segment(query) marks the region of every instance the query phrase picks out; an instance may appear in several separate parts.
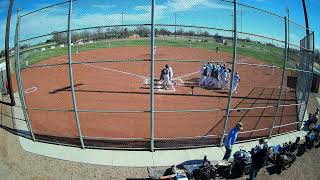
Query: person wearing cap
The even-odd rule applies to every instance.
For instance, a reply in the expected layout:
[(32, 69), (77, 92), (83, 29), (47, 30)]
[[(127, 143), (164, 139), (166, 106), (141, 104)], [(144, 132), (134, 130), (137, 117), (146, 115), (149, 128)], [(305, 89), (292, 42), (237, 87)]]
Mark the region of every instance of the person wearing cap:
[(240, 77), (238, 72), (236, 72), (235, 76), (234, 74), (234, 79), (232, 85), (232, 93), (238, 93), (236, 92), (239, 82), (240, 84)]
[(201, 68), (200, 70), (200, 74), (199, 85), (201, 87), (205, 86), (205, 82), (207, 77), (206, 74), (207, 76), (207, 66), (204, 64)]
[(171, 66), (167, 64), (166, 63), (165, 68), (169, 70), (169, 77), (171, 82), (173, 82), (173, 70)]
[(229, 132), (227, 137), (224, 142), (224, 146), (226, 150), (225, 154), (223, 158), (223, 160), (229, 161), (227, 160), (230, 158), (232, 150), (232, 146), (236, 141), (238, 134), (239, 130), (243, 129), (243, 124), (242, 122), (238, 122), (235, 127), (232, 128)]
[(207, 65), (207, 75), (205, 76), (210, 77), (211, 75), (211, 73), (214, 68), (214, 65), (210, 62), (208, 62)]
[(228, 84), (228, 70), (226, 69), (224, 69), (223, 73), (221, 75), (221, 88), (223, 91)]
[(268, 148), (269, 146), (267, 142), (262, 138), (260, 140), (259, 138), (259, 143), (256, 147), (252, 152), (252, 154), (251, 159), (252, 157), (252, 162), (251, 166), (250, 173), (248, 180), (255, 180), (257, 175), (260, 170), (265, 164), (266, 160), (267, 162), (268, 154)]

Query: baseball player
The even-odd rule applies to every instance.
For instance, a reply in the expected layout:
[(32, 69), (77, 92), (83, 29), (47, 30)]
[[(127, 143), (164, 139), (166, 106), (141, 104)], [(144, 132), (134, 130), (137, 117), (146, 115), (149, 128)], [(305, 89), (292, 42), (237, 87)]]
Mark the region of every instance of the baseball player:
[(223, 89), (227, 86), (228, 82), (228, 78), (229, 74), (228, 76), (228, 71), (226, 68), (223, 73), (221, 75), (221, 88)]
[(162, 81), (164, 80), (164, 76), (163, 78), (165, 69), (162, 69), (161, 72), (159, 80)]
[(238, 72), (237, 71), (234, 77), (234, 80), (232, 84), (232, 93), (237, 93), (236, 90), (240, 82), (240, 77)]
[(218, 80), (214, 77), (212, 75), (208, 77), (207, 76), (205, 83), (205, 87), (210, 88), (216, 88), (218, 83)]
[(213, 71), (214, 65), (210, 62), (208, 62), (207, 67), (207, 77), (210, 77), (211, 75), (212, 69)]
[(204, 83), (204, 87), (209, 88), (210, 88), (213, 83), (213, 79), (215, 79), (211, 76), (207, 76)]
[(163, 88), (167, 90), (168, 89), (171, 87), (172, 87), (171, 81), (170, 78), (170, 72), (168, 68), (167, 68), (163, 70), (163, 81), (162, 85), (163, 83)]
[(173, 81), (173, 70), (171, 66), (167, 64), (166, 63), (165, 68), (169, 70), (169, 73), (170, 81)]
[(207, 77), (206, 78), (207, 71), (207, 67), (205, 63), (201, 68), (200, 71), (199, 87), (200, 86), (205, 86), (205, 82)]

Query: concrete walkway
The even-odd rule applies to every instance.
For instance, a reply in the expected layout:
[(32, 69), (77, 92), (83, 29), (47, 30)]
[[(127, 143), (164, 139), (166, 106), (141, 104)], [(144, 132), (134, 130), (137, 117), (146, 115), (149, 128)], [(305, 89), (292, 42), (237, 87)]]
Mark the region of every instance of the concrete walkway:
[[(138, 167), (155, 166), (169, 166), (175, 164), (176, 165), (189, 160), (194, 160), (203, 159), (204, 155), (207, 155), (209, 160), (221, 160), (225, 151), (223, 147), (216, 147), (182, 150), (159, 150), (154, 152), (142, 151), (125, 151), (107, 150), (85, 149), (63, 146), (37, 142), (21, 137), (19, 137), (22, 148), (26, 151), (49, 157), (77, 162), (101, 165), (120, 166)], [(290, 140), (293, 141), (298, 137), (304, 137), (307, 132), (301, 131), (275, 137), (267, 141), (272, 145), (279, 144)], [(257, 141), (253, 141), (246, 143), (241, 143), (234, 145), (232, 154), (242, 146), (242, 149), (249, 150), (257, 144)]]
[[(183, 150), (159, 150), (154, 152), (142, 151), (130, 151), (86, 149), (56, 145), (38, 142), (34, 142), (31, 140), (21, 137), (19, 138), (22, 148), (26, 151), (53, 158), (77, 162), (101, 165), (118, 166), (140, 167), (153, 166), (169, 166), (175, 164), (175, 165), (191, 160), (203, 159), (204, 155), (207, 155), (209, 160), (221, 160), (225, 152), (224, 147), (214, 147)], [(290, 141), (294, 141), (298, 136), (302, 138), (307, 134), (304, 130), (274, 137), (269, 140), (268, 141), (270, 145), (275, 145)], [(14, 112), (16, 127), (21, 130), (27, 130), (26, 122), (17, 119), (24, 119), (22, 109), (14, 106)], [(249, 150), (257, 144), (257, 141), (251, 141), (253, 142), (241, 143), (234, 145), (232, 154), (233, 153), (242, 147), (242, 149)]]

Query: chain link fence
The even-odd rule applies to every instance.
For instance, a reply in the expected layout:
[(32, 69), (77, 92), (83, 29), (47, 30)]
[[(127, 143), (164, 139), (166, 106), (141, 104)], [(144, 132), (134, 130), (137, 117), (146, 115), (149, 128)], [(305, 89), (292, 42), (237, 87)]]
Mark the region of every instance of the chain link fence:
[[(124, 1), (92, 2), (79, 0), (64, 2), (29, 12), (18, 13), (17, 20), (15, 69), (19, 94), (24, 117), (35, 140), (82, 147), (118, 149), (169, 149), (214, 146), (221, 143), (229, 129), (239, 122), (244, 122), (244, 130), (238, 135), (241, 141), (276, 135), (297, 130), (302, 123), (310, 91), (313, 68), (313, 33), (305, 37), (305, 29), (293, 21), (270, 12), (245, 4), (229, 1), (211, 0), (200, 3), (190, 0), (184, 2), (170, 1), (153, 5), (153, 0), (134, 0), (129, 3)], [(202, 67), (210, 62), (216, 67), (225, 67), (229, 81), (222, 85), (222, 75), (213, 76), (214, 72), (206, 73), (205, 78), (218, 79), (211, 87), (201, 84), (203, 77)], [(162, 71), (169, 65), (173, 70), (171, 76), (172, 86), (164, 89)], [(239, 80), (237, 91), (232, 91), (237, 80)], [(253, 17), (260, 21), (247, 21)], [(277, 27), (268, 31), (270, 25)]]

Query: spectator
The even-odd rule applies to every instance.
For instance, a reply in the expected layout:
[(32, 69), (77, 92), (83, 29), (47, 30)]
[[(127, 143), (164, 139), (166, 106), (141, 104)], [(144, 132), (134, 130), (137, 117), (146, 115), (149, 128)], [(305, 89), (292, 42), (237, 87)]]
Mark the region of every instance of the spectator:
[(238, 122), (236, 126), (230, 130), (226, 139), (225, 140), (224, 145), (226, 150), (225, 154), (223, 158), (223, 160), (228, 161), (229, 157), (230, 159), (232, 148), (232, 146), (236, 141), (238, 133), (239, 130), (243, 129), (243, 124), (242, 122)]
[(256, 177), (261, 168), (263, 167), (266, 162), (268, 155), (268, 145), (263, 138), (259, 140), (259, 146), (258, 144), (252, 153), (252, 161), (250, 173), (249, 180), (255, 180)]
[(212, 164), (211, 163), (209, 160), (208, 160), (206, 155), (204, 156), (203, 165), (201, 166), (206, 167)]
[(319, 136), (319, 130), (316, 128), (312, 128), (307, 134), (305, 137), (305, 141), (306, 139), (305, 144), (308, 146), (306, 147), (312, 148), (314, 144), (315, 141), (318, 140)]

